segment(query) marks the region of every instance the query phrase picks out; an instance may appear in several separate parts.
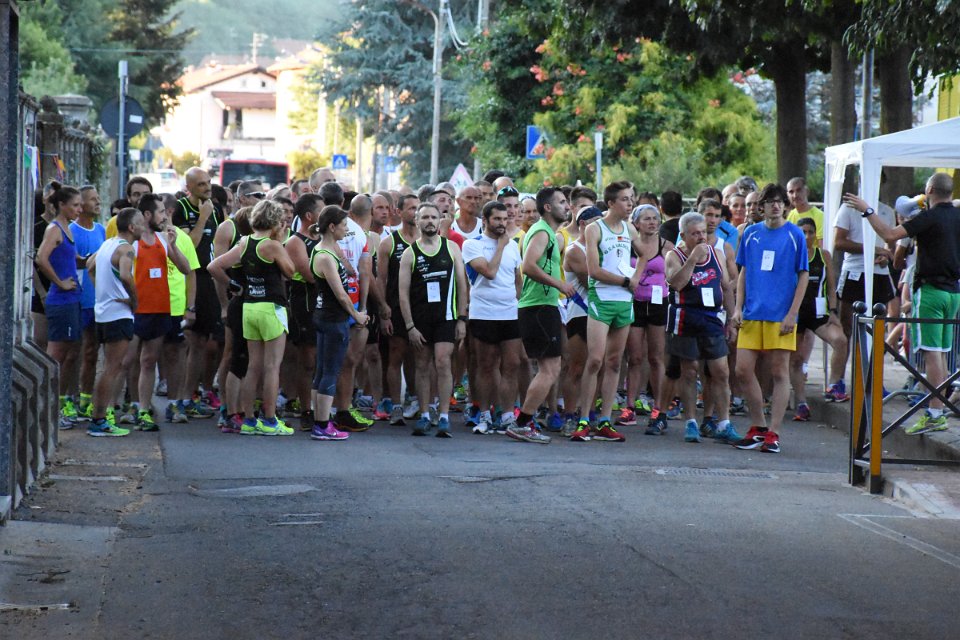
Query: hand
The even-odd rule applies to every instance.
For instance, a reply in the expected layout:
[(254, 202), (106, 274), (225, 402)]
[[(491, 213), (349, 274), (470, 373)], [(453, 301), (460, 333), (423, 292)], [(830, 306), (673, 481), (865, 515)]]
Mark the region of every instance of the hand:
[(789, 334), (793, 332), (796, 327), (796, 320), (793, 316), (789, 316), (783, 320), (780, 325), (780, 330), (779, 332), (781, 336)]
[(354, 318), (358, 327), (366, 327), (369, 322), (369, 317), (366, 311), (356, 311), (354, 314)]
[(738, 328), (732, 324), (732, 322), (728, 321), (725, 326), (725, 336), (728, 343), (732, 343), (735, 342), (738, 334)]
[(708, 245), (705, 242), (700, 244), (696, 245), (690, 253), (690, 259), (693, 259), (696, 264), (706, 259), (709, 255)]
[(414, 327), (408, 331), (408, 342), (418, 351), (422, 349), (426, 346), (426, 342), (422, 334)]
[(513, 234), (510, 233), (510, 229), (508, 228), (503, 235), (500, 236), (497, 240), (498, 248), (503, 247), (509, 242), (510, 242)]
[(843, 196), (843, 202), (861, 213), (865, 212), (869, 206), (866, 201), (855, 194), (848, 193)]
[[(195, 324), (196, 320), (196, 311), (185, 310), (183, 318), (184, 320), (184, 327), (191, 327)], [(224, 323), (226, 322), (226, 317), (227, 313), (225, 307), (221, 312), (221, 318)]]
[(465, 338), (466, 334), (466, 321), (456, 321), (455, 334), (455, 342), (460, 343)]
[(560, 288), (559, 287), (560, 292), (564, 294), (567, 298), (572, 298), (576, 292), (576, 290), (572, 283), (567, 282), (563, 282)]
[(729, 325), (738, 330), (742, 327), (742, 311), (736, 311), (729, 315), (728, 321)]
[(166, 230), (166, 235), (169, 245), (176, 248), (177, 232), (176, 228), (172, 226), (168, 226)]
[(214, 206), (212, 200), (208, 199), (202, 203), (199, 210), (199, 217), (205, 221), (214, 211)]
[(76, 280), (72, 277), (69, 277), (58, 285), (61, 290), (66, 291), (71, 291), (76, 289), (78, 285)]
[(380, 329), (381, 327), (381, 332), (385, 335), (390, 336), (394, 335), (392, 321), (389, 317), (387, 318), (381, 318)]

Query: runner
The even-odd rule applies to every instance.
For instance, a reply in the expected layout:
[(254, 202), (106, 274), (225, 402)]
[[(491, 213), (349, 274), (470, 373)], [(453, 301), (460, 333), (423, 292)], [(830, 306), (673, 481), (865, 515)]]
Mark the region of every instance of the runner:
[[(460, 250), (450, 241), (438, 235), (440, 226), (440, 210), (434, 205), (427, 203), (418, 207), (416, 222), (422, 236), (405, 251), (401, 259), (399, 274), (399, 298), (402, 318), (411, 344), (417, 354), (417, 367), (419, 371), (436, 370), (439, 404), (436, 437), (450, 437), (449, 409), (453, 383), (451, 362), (454, 345), (465, 338), (466, 326), (466, 299), (467, 284)], [(413, 435), (426, 436), (432, 426), (428, 407), (429, 402), (429, 386), (421, 383), (418, 387), (421, 416), (414, 428)]]
[[(78, 271), (81, 294), (81, 328), (82, 342), (80, 362), (78, 417), (84, 420), (91, 420), (93, 411), (92, 396), (95, 380), (99, 346), (96, 332), (94, 308), (95, 304), (95, 284), (89, 280), (86, 267), (81, 267)], [(85, 262), (87, 258), (95, 254), (105, 240), (105, 228), (96, 220), (100, 215), (101, 202), (96, 187), (88, 184), (80, 188), (82, 206), (79, 218), (70, 224), (71, 233), (75, 241), (78, 258)]]

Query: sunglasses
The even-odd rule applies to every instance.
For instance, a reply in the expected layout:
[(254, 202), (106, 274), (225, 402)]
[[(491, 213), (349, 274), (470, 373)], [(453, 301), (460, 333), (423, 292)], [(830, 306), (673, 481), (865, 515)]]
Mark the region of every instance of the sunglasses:
[(260, 191), (255, 191), (257, 192), (251, 192), (243, 195), (257, 199), (261, 199), (265, 198), (266, 194), (264, 192)]
[(502, 197), (519, 196), (519, 192), (515, 188), (510, 186), (507, 186), (500, 189), (497, 193), (498, 197)]

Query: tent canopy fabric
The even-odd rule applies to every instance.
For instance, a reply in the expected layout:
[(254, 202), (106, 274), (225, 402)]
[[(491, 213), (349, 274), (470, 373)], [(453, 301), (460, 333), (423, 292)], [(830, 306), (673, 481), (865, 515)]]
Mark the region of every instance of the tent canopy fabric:
[[(883, 167), (903, 167), (960, 168), (960, 116), (936, 123), (864, 140), (828, 147), (825, 151), (824, 240), (825, 248), (833, 249), (833, 223), (841, 202), (843, 182), (846, 166), (860, 165), (860, 197), (875, 207), (879, 202), (880, 178)], [(868, 222), (863, 220), (866, 282), (872, 281), (876, 234)], [(872, 287), (865, 286), (867, 308), (872, 308)]]

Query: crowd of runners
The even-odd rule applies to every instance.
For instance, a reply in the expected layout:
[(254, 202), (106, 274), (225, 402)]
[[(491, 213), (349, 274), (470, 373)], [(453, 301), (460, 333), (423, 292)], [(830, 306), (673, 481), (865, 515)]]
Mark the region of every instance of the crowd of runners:
[[(329, 169), (269, 190), (254, 180), (219, 186), (199, 167), (185, 173), (185, 191), (156, 195), (146, 178), (133, 177), (101, 226), (101, 200), (95, 188), (49, 184), (38, 198), (34, 314), (36, 338), (60, 364), (60, 427), (67, 430), (84, 421), (92, 436), (119, 436), (172, 423), (216, 416), (221, 432), (245, 435), (291, 435), (299, 428), (318, 440), (342, 440), (376, 425), (408, 425), (415, 436), (452, 437), (451, 412), (463, 412), (466, 434), (502, 434), (524, 442), (549, 443), (552, 437), (622, 443), (629, 427), (652, 436), (665, 434), (670, 420), (681, 420), (684, 441), (718, 440), (742, 448), (777, 453), (792, 384), (797, 421), (810, 420), (803, 383), (814, 334), (832, 345), (830, 400), (844, 401), (847, 342), (841, 318), (863, 292), (862, 245), (851, 245), (861, 227), (854, 219), (836, 244), (861, 261), (843, 272), (839, 296), (831, 257), (822, 247), (824, 213), (810, 204), (804, 179), (759, 188), (748, 176), (722, 189), (702, 188), (691, 209), (677, 192), (640, 192), (629, 181), (612, 182), (599, 194), (587, 187), (546, 187), (525, 196), (499, 171), (457, 191), (448, 183), (372, 193), (346, 192)], [(731, 414), (747, 414), (742, 435), (731, 421)], [(873, 300), (892, 300), (893, 287)], [(885, 261), (894, 255), (880, 246), (878, 254)]]

